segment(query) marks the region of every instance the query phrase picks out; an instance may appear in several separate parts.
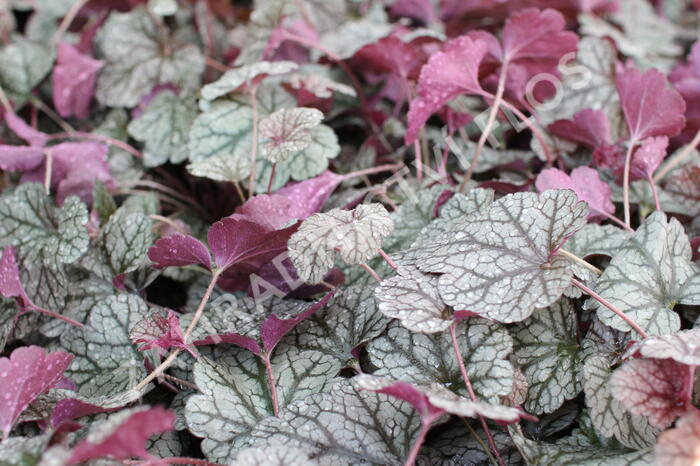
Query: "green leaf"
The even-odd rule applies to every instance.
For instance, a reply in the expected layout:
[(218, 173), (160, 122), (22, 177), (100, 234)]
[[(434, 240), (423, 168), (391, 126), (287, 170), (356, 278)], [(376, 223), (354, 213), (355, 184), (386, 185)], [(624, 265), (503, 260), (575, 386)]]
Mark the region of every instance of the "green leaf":
[(31, 97), (32, 90), (41, 82), (51, 69), (54, 61), (54, 51), (46, 45), (19, 38), (13, 38), (13, 42), (0, 50), (0, 85), (9, 98), (19, 107)]
[(376, 203), (374, 204), (362, 204), (351, 211), (335, 209), (308, 217), (291, 237), (288, 243), (290, 259), (296, 267), (302, 279), (309, 283), (321, 283), (325, 274), (333, 267), (337, 254), (341, 257), (345, 263), (351, 265), (362, 264), (376, 255), (381, 248), (382, 238), (393, 232), (393, 222), (383, 205)]
[(558, 300), (571, 281), (572, 269), (568, 260), (553, 254), (568, 238), (585, 224), (588, 211), (586, 204), (578, 200), (574, 192), (569, 190), (549, 190), (539, 195), (532, 193), (518, 193), (501, 198), (483, 209), (458, 221), (450, 230), (436, 236), (429, 245), (422, 245), (415, 251), (414, 261), (422, 271), (441, 274), (438, 285), (442, 299), (456, 309), (466, 309), (501, 322), (515, 322), (524, 320), (536, 309), (549, 306)]
[[(453, 349), (451, 340), (448, 334), (419, 334), (413, 333), (393, 322), (385, 334), (369, 343), (367, 350), (371, 361), (378, 369), (374, 374), (420, 385), (428, 385), (432, 383), (440, 383), (461, 394), (466, 394), (463, 379)], [(512, 351), (512, 339), (501, 325), (480, 318), (474, 317), (460, 323), (456, 330), (460, 349), (469, 377), (474, 389), (480, 397), (487, 401), (498, 401), (497, 397), (510, 394), (513, 386), (514, 378), (513, 365), (507, 360)]]
[(214, 100), (231, 92), (235, 91), (244, 85), (249, 84), (257, 77), (261, 77), (267, 75), (278, 75), (288, 73), (297, 69), (299, 65), (290, 61), (277, 61), (273, 62), (265, 61), (261, 61), (248, 65), (244, 65), (227, 71), (217, 80), (204, 86), (201, 90), (201, 97), (207, 100)]
[(157, 95), (140, 116), (129, 123), (128, 128), (129, 135), (135, 139), (145, 144), (143, 155), (144, 166), (153, 167), (169, 162), (176, 164), (181, 162), (188, 158), (188, 140), (190, 128), (197, 114), (196, 106), (193, 99), (180, 97), (169, 90), (165, 90)]
[(432, 333), (445, 331), (453, 322), (452, 315), (440, 297), (437, 287), (438, 276), (424, 274), (412, 267), (399, 267), (397, 274), (381, 282), (375, 291), (379, 309), (387, 317), (399, 319), (402, 325), (413, 332)]
[(68, 344), (65, 348), (76, 356), (66, 375), (74, 380), (78, 386), (78, 393), (83, 396), (108, 396), (123, 392), (134, 386), (146, 375), (143, 363), (143, 357), (131, 343), (129, 339), (129, 334), (132, 327), (147, 315), (148, 307), (142, 299), (134, 295), (123, 295), (112, 296), (99, 303), (91, 311), (85, 328), (72, 328), (64, 340)]
[[(595, 291), (631, 318), (644, 329), (653, 334), (669, 334), (680, 330), (680, 317), (672, 309), (676, 303), (695, 305), (700, 304), (700, 276), (696, 267), (690, 263), (691, 253), (690, 245), (682, 225), (673, 217), (669, 222), (664, 213), (656, 212), (650, 216), (616, 254), (596, 283)], [(586, 308), (597, 309), (598, 316), (603, 323), (621, 331), (631, 331), (630, 327), (618, 316), (596, 301), (590, 300), (586, 302)]]
[[(266, 370), (262, 360), (248, 351), (237, 347), (219, 346), (214, 349), (210, 357), (201, 357), (194, 366), (194, 380), (202, 393), (190, 397), (187, 401), (185, 415), (189, 429), (196, 436), (203, 437), (202, 450), (210, 461), (229, 463), (239, 450), (248, 445), (251, 431), (260, 421), (274, 413), (267, 383)], [(328, 389), (341, 366), (337, 359), (317, 352), (299, 351), (293, 348), (279, 348), (272, 361), (280, 407)]]
[(96, 95), (99, 102), (107, 106), (132, 107), (157, 84), (172, 83), (179, 87), (185, 92), (194, 91), (200, 83), (200, 76), (204, 69), (204, 58), (195, 44), (181, 42), (175, 37), (164, 37), (152, 17), (141, 8), (137, 8), (128, 13), (112, 12), (96, 36), (97, 53), (107, 62), (98, 77)]
[(416, 192), (410, 191), (406, 199), (391, 215), (395, 228), (391, 235), (386, 238), (384, 242), (384, 248), (387, 253), (396, 252), (409, 247), (416, 239), (423, 228), (429, 225), (434, 219), (433, 210), (438, 199), (441, 193), (447, 189), (445, 186), (439, 185), (430, 189), (422, 190)]
[(612, 371), (609, 362), (605, 356), (595, 355), (587, 358), (584, 363), (583, 372), (583, 386), (586, 398), (586, 405), (591, 409), (591, 419), (598, 433), (606, 438), (614, 437), (627, 447), (635, 449), (644, 449), (653, 446), (658, 431), (649, 424), (645, 417), (630, 414), (609, 392), (608, 385)]
[(3, 197), (0, 201), (0, 247), (11, 245), (16, 246), (23, 260), (36, 261), (44, 259), (46, 264), (55, 267), (61, 264), (74, 263), (87, 251), (89, 240), (86, 224), (88, 219), (86, 206), (76, 197), (71, 196), (66, 199), (61, 209), (56, 208), (46, 194), (42, 185), (37, 183), (24, 183), (16, 188), (12, 194)]
[(281, 447), (302, 449), (322, 464), (333, 464), (354, 466), (376, 464), (397, 466), (402, 465), (420, 428), (419, 414), (407, 403), (382, 394), (357, 390), (348, 380), (336, 384), (330, 392), (311, 396), (293, 403), (280, 413), (280, 417), (269, 417), (258, 424), (252, 433), (252, 446), (259, 448), (270, 448)]
[(517, 326), (513, 332), (514, 346), (514, 361), (522, 370), (528, 382), (528, 395), (524, 407), (526, 411), (537, 415), (554, 412), (566, 401), (575, 398), (582, 389), (580, 381), (582, 366), (582, 356), (577, 339), (576, 318), (576, 310), (569, 300), (563, 299), (557, 303), (547, 308), (536, 311), (531, 318)]
[(331, 300), (328, 305), (306, 320), (298, 324), (292, 332), (283, 341), (302, 350), (315, 350), (334, 356), (343, 361), (354, 359), (353, 350), (380, 335), (389, 324), (389, 320), (378, 311), (374, 294), (374, 279), (365, 273), (358, 282), (344, 289)]
[(112, 195), (108, 191), (105, 185), (97, 179), (93, 189), (93, 203), (92, 207), (98, 216), (100, 224), (106, 223), (111, 215), (117, 210), (117, 205)]

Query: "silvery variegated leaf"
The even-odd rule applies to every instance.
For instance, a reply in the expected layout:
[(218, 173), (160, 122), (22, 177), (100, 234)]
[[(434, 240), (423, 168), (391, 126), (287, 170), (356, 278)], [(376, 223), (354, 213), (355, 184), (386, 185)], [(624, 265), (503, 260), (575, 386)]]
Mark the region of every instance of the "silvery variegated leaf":
[[(636, 232), (615, 255), (595, 285), (595, 291), (627, 315), (650, 334), (669, 334), (680, 330), (680, 318), (673, 308), (676, 303), (695, 305), (700, 304), (700, 274), (697, 267), (690, 262), (691, 254), (690, 245), (682, 225), (674, 218), (669, 221), (663, 212), (656, 212), (646, 219)], [(597, 309), (598, 316), (603, 323), (621, 331), (630, 331), (630, 327), (619, 317), (607, 308), (589, 299), (586, 303), (587, 308)]]
[[(289, 180), (302, 181), (321, 174), (328, 168), (329, 160), (335, 158), (340, 152), (340, 147), (337, 136), (331, 128), (320, 123), (309, 131), (310, 142), (307, 147), (290, 155), (288, 159), (276, 164), (275, 175), (272, 185), (273, 191), (286, 185)], [(266, 192), (272, 172), (272, 163), (261, 156), (258, 160), (258, 180), (256, 186), (256, 193)]]
[(388, 317), (398, 319), (404, 327), (414, 332), (427, 333), (441, 332), (449, 328), (453, 321), (451, 313), (440, 297), (437, 287), (438, 276), (424, 274), (413, 267), (400, 266), (396, 275), (382, 281), (375, 291), (375, 296), (378, 302), (378, 307), (381, 312)]
[(260, 121), (259, 130), (262, 137), (263, 156), (272, 163), (277, 163), (287, 160), (290, 156), (307, 148), (312, 142), (311, 130), (319, 125), (324, 117), (322, 112), (314, 108), (299, 107), (299, 108), (278, 110)]
[(342, 289), (333, 298), (328, 305), (312, 316), (298, 324), (295, 328), (283, 341), (302, 350), (311, 350), (318, 351), (334, 356), (343, 361), (354, 359), (353, 350), (380, 335), (386, 328), (390, 321), (377, 308), (376, 300), (374, 296), (374, 279), (364, 272), (359, 280), (351, 286)]
[(626, 56), (634, 58), (640, 67), (647, 69), (653, 67), (668, 73), (673, 66), (677, 57), (682, 54), (683, 48), (675, 42), (679, 31), (676, 25), (658, 15), (653, 6), (642, 0), (622, 0), (620, 4), (621, 8), (610, 16), (612, 21), (623, 29), (619, 29), (610, 22), (596, 16), (588, 14), (584, 14), (579, 17), (583, 33), (602, 38), (611, 37), (620, 51)]
[(347, 265), (363, 264), (376, 255), (380, 250), (383, 238), (392, 232), (394, 226), (389, 214), (381, 204), (362, 204), (351, 211), (335, 209), (308, 217), (291, 237), (288, 244), (290, 258), (299, 272), (301, 278), (309, 283), (319, 283), (334, 264), (337, 254)]
[(430, 244), (422, 245), (415, 255), (416, 264), (422, 271), (441, 274), (438, 285), (442, 299), (456, 309), (469, 310), (488, 318), (507, 323), (525, 320), (536, 309), (549, 306), (558, 300), (571, 281), (572, 269), (569, 260), (552, 253), (585, 224), (588, 212), (587, 204), (579, 201), (575, 193), (569, 190), (548, 190), (539, 195), (532, 193), (518, 193), (506, 196), (456, 223), (450, 230), (435, 237)]
[[(251, 107), (235, 101), (222, 101), (213, 103), (211, 107), (195, 119), (189, 134), (189, 158), (191, 163), (188, 167), (189, 171), (198, 176), (205, 176), (220, 181), (239, 181), (244, 179), (250, 174), (250, 163), (249, 152), (252, 141), (252, 112)], [(217, 179), (207, 174), (208, 172), (221, 173)]]
[(78, 393), (83, 396), (108, 396), (123, 392), (137, 384), (146, 375), (142, 356), (128, 338), (132, 327), (148, 314), (148, 306), (139, 296), (122, 294), (110, 297), (99, 303), (91, 311), (85, 328), (71, 328), (63, 340), (66, 344), (66, 349), (76, 356), (70, 367), (66, 372), (66, 376), (74, 380), (78, 386)]
[(629, 448), (640, 450), (651, 447), (655, 442), (658, 430), (651, 426), (645, 417), (631, 414), (625, 410), (622, 404), (609, 393), (609, 381), (612, 371), (608, 360), (605, 356), (595, 355), (585, 359), (583, 369), (583, 386), (587, 405), (590, 409), (591, 419), (598, 433), (604, 437), (610, 438), (614, 436), (619, 442)]
[(637, 343), (629, 351), (630, 353), (639, 351), (642, 357), (658, 359), (672, 359), (683, 364), (696, 366), (700, 366), (700, 329), (696, 328), (688, 330), (683, 330), (673, 334), (658, 336), (652, 336)]
[(426, 189), (415, 191), (411, 189), (410, 185), (406, 184), (406, 198), (402, 204), (391, 215), (395, 228), (393, 232), (384, 240), (384, 248), (387, 253), (393, 253), (409, 247), (416, 239), (421, 230), (431, 223), (435, 218), (433, 214), (435, 205), (441, 193), (447, 190), (445, 186), (441, 185), (434, 186), (430, 189)]
[(318, 466), (318, 462), (309, 458), (308, 452), (300, 448), (289, 448), (285, 446), (271, 446), (273, 447), (255, 448), (251, 447), (243, 450), (237, 455), (235, 459), (229, 466)]
[[(476, 440), (469, 430), (465, 428), (463, 422), (453, 423), (431, 435), (422, 449), (416, 464), (420, 465), (441, 466), (474, 465), (491, 465), (488, 448), (484, 451), (487, 441), (484, 432), (477, 423), (472, 423), (472, 428), (480, 440)], [(521, 455), (508, 434), (504, 429), (491, 429), (491, 433), (500, 455), (507, 465), (523, 464)]]
[(158, 458), (166, 458), (181, 457), (183, 452), (183, 443), (180, 439), (180, 435), (175, 431), (170, 431), (155, 435), (148, 439), (146, 446), (147, 451)]
[(192, 98), (179, 96), (169, 90), (164, 90), (155, 97), (140, 116), (129, 123), (128, 128), (129, 135), (145, 145), (143, 152), (143, 162), (145, 166), (150, 167), (158, 166), (167, 162), (180, 163), (188, 158), (188, 140), (190, 128), (197, 114), (196, 106)]
[(15, 38), (12, 42), (0, 49), (0, 84), (9, 99), (18, 107), (29, 99), (31, 92), (43, 79), (50, 71), (54, 61), (54, 51), (45, 44), (23, 39)]
[(25, 260), (36, 261), (44, 260), (46, 264), (54, 268), (61, 264), (75, 263), (87, 250), (89, 241), (86, 225), (88, 220), (87, 208), (77, 197), (69, 196), (60, 209), (54, 206), (52, 200), (46, 195), (43, 185), (36, 183), (24, 183), (16, 188), (13, 193), (2, 197), (0, 201), (0, 247), (11, 245), (16, 246), (20, 257)]
[(573, 466), (648, 466), (652, 463), (649, 449), (636, 451), (607, 449), (594, 444), (579, 445), (560, 443), (547, 443), (530, 440), (511, 429), (511, 433), (513, 440), (528, 464), (542, 466), (550, 465)]
[(227, 71), (217, 80), (204, 86), (201, 90), (201, 97), (207, 100), (214, 100), (238, 89), (242, 86), (251, 84), (255, 78), (270, 75), (277, 75), (289, 73), (297, 69), (299, 65), (290, 61), (277, 61), (273, 62), (265, 61), (259, 61), (249, 65), (244, 65)]
[(3, 466), (25, 466), (38, 463), (50, 440), (50, 434), (44, 434), (33, 437), (10, 437), (0, 441), (0, 456)]
[[(532, 158), (536, 157), (536, 153), (532, 151), (515, 149), (513, 150), (501, 150), (484, 146), (474, 169), (474, 173), (482, 173), (493, 169), (497, 167), (509, 164), (518, 161), (528, 163)], [(449, 138), (447, 143), (452, 152), (455, 153), (462, 166), (469, 167), (478, 143), (468, 140), (457, 139)]]
[[(112, 12), (107, 20), (99, 30), (95, 39), (99, 57), (105, 60), (106, 64), (99, 74), (96, 89), (96, 96), (99, 102), (106, 106), (121, 107), (132, 107), (157, 84), (173, 83), (186, 92), (195, 90), (205, 66), (205, 60), (198, 47), (194, 44), (162, 37), (158, 31), (158, 26), (154, 18), (142, 9), (138, 8), (126, 13)], [(164, 47), (160, 40), (167, 40), (169, 47)]]
[[(79, 279), (71, 276), (65, 308), (63, 314), (81, 323), (86, 323), (89, 319), (89, 315), (99, 303), (116, 294), (114, 287), (111, 282), (94, 277)], [(48, 337), (60, 337), (64, 346), (68, 345), (68, 338), (70, 325), (63, 321), (56, 319), (52, 319), (45, 323), (41, 328), (41, 333)]]
[[(442, 384), (462, 395), (466, 394), (466, 390), (454, 351), (450, 337), (447, 333), (435, 334), (422, 334), (414, 333), (393, 321), (386, 333), (368, 344), (367, 349), (371, 363), (379, 369), (374, 374), (420, 385), (427, 385), (434, 382)], [(456, 331), (460, 350), (471, 382), (475, 391), (481, 399), (488, 401), (498, 401), (497, 397), (510, 394), (514, 383), (514, 369), (508, 359), (512, 351), (513, 345), (512, 340), (505, 328), (498, 324), (477, 317), (473, 317), (458, 324)]]
[[(273, 415), (273, 408), (264, 364), (261, 359), (250, 352), (241, 348), (221, 345), (213, 349), (211, 355), (201, 357), (194, 366), (194, 379), (201, 392), (188, 398), (185, 410), (185, 416), (188, 427), (193, 434), (203, 438), (202, 450), (210, 461), (227, 462), (233, 461), (238, 451), (249, 445), (251, 430), (264, 419)], [(328, 391), (342, 365), (336, 358), (313, 351), (299, 351), (294, 348), (278, 348), (272, 360), (272, 368), (275, 376), (280, 408), (317, 393)]]
[(615, 84), (615, 68), (617, 61), (617, 52), (613, 44), (602, 38), (586, 36), (579, 41), (576, 62), (567, 64), (563, 75), (561, 91), (561, 100), (557, 101), (557, 105), (545, 105), (537, 110), (541, 123), (547, 125), (557, 120), (570, 118), (576, 113), (587, 108), (600, 109), (604, 111), (612, 121), (618, 120), (621, 113), (618, 95)]
[(568, 251), (577, 256), (583, 258), (594, 255), (601, 255), (612, 257), (621, 249), (626, 241), (631, 237), (630, 233), (613, 225), (601, 225), (592, 223), (586, 225), (578, 231), (570, 238), (566, 242), (564, 248)]
[(14, 301), (10, 299), (0, 297), (0, 352), (4, 351), (5, 345), (12, 340), (12, 335), (15, 325), (15, 321), (16, 317), (19, 312), (19, 309)]
[(134, 271), (146, 261), (146, 254), (154, 239), (152, 231), (152, 221), (146, 214), (138, 212), (131, 212), (123, 207), (113, 214), (100, 233), (97, 243), (97, 259), (102, 266), (92, 269), (101, 277), (109, 280), (118, 275)]
[(587, 332), (581, 342), (581, 347), (585, 357), (592, 355), (602, 355), (606, 356), (612, 365), (621, 362), (633, 339), (637, 335), (627, 332), (622, 332), (612, 328), (602, 323), (595, 314), (589, 316), (590, 321)]
[(411, 247), (406, 251), (402, 251), (401, 257), (406, 261), (410, 261), (418, 254), (420, 254), (420, 250), (423, 245), (429, 245), (439, 235), (453, 231), (456, 226), (463, 218), (489, 206), (494, 201), (494, 191), (490, 189), (475, 188), (465, 194), (461, 193), (456, 193), (439, 209), (440, 216), (431, 222), (421, 230), (419, 234), (412, 237)]
[(527, 400), (524, 405), (525, 411), (538, 415), (555, 411), (567, 400), (573, 399), (581, 390), (582, 353), (577, 339), (576, 318), (576, 310), (569, 300), (564, 299), (547, 308), (538, 310), (529, 319), (515, 327), (513, 332), (514, 348), (514, 361), (522, 370), (528, 382)]
[[(320, 36), (320, 43), (324, 49), (331, 52), (336, 57), (343, 59), (349, 59), (359, 50), (366, 45), (377, 41), (391, 32), (391, 26), (387, 21), (387, 16), (383, 8), (378, 4), (373, 4), (365, 14), (359, 19), (346, 21), (338, 27), (327, 31)], [(316, 50), (313, 50), (311, 55), (318, 59), (319, 54)]]
[(276, 417), (269, 417), (258, 424), (252, 433), (252, 446), (258, 448), (282, 447), (302, 449), (321, 466), (347, 465), (352, 466), (375, 464), (398, 466), (403, 464), (421, 425), (420, 416), (410, 404), (382, 394), (358, 390), (348, 380), (336, 383), (330, 392), (311, 396), (291, 404)]

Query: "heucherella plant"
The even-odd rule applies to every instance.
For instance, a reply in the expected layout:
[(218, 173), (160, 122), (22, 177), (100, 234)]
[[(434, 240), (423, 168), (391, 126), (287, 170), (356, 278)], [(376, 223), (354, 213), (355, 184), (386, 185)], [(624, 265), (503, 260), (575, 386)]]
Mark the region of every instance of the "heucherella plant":
[(700, 2), (636, 0), (472, 0), (273, 0), (250, 2), (152, 0), (122, 1), (0, 1), (0, 466), (69, 466), (87, 464), (234, 466), (615, 465), (700, 465), (700, 211)]

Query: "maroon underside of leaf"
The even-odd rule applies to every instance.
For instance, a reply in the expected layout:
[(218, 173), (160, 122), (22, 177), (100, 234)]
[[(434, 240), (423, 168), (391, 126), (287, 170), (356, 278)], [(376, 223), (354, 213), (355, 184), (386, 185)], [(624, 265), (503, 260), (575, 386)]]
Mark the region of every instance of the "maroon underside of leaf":
[(552, 168), (543, 170), (538, 176), (536, 182), (536, 187), (540, 193), (548, 189), (571, 189), (576, 193), (580, 200), (585, 201), (590, 207), (589, 219), (595, 221), (606, 219), (605, 213), (609, 215), (615, 213), (615, 207), (611, 200), (612, 194), (611, 189), (608, 184), (601, 180), (597, 171), (588, 167), (578, 167), (568, 175), (560, 169)]
[(74, 115), (78, 118), (88, 118), (90, 102), (93, 96), (95, 84), (99, 70), (104, 66), (104, 62), (94, 59), (88, 55), (82, 53), (75, 47), (62, 41), (57, 47), (57, 63), (53, 70), (52, 80), (54, 89), (53, 94), (54, 105), (59, 114), (64, 118)]
[(177, 234), (161, 238), (148, 250), (148, 256), (155, 268), (163, 268), (172, 266), (179, 267), (190, 265), (201, 265), (206, 268), (210, 268), (211, 260), (208, 248), (201, 242), (194, 237)]
[(694, 377), (695, 367), (679, 363), (670, 359), (635, 359), (627, 362), (615, 371), (609, 382), (610, 391), (617, 400), (631, 413), (648, 417), (650, 422), (654, 425), (661, 428), (667, 427), (679, 416), (683, 415), (691, 406), (691, 400)]
[(0, 429), (6, 438), (14, 423), (25, 408), (35, 399), (59, 383), (63, 377), (63, 372), (68, 368), (74, 356), (61, 350), (47, 354), (44, 349), (36, 346), (16, 348), (8, 358), (0, 358), (0, 387), (2, 387), (2, 396), (0, 396)]
[(153, 458), (146, 449), (146, 442), (152, 435), (173, 430), (175, 423), (175, 414), (159, 407), (137, 412), (133, 414), (108, 435), (95, 443), (91, 442), (89, 438), (79, 443), (75, 448), (67, 464), (77, 464), (92, 459), (108, 457), (116, 459), (125, 459), (136, 457), (148, 459)]

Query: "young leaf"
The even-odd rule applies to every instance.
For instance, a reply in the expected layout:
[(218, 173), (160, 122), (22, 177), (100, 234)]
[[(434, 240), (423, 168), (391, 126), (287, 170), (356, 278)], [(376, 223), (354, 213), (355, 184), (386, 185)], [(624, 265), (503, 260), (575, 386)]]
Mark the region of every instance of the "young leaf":
[(643, 141), (641, 146), (636, 150), (633, 156), (630, 169), (630, 180), (634, 181), (641, 180), (646, 180), (650, 178), (663, 161), (666, 155), (666, 151), (669, 141), (665, 135), (660, 137), (652, 137)]
[(133, 386), (144, 376), (143, 357), (131, 343), (129, 339), (129, 333), (135, 324), (147, 316), (148, 308), (146, 303), (135, 295), (120, 295), (109, 297), (95, 306), (91, 311), (85, 327), (81, 329), (71, 329), (65, 336), (71, 352), (77, 356), (66, 375), (78, 384), (80, 396), (109, 396), (127, 390)]
[[(228, 347), (224, 352), (215, 350), (211, 358), (205, 356), (199, 359), (194, 367), (194, 380), (202, 392), (188, 399), (185, 414), (190, 431), (195, 435), (203, 437), (202, 450), (210, 461), (229, 462), (234, 458), (237, 451), (249, 443), (251, 430), (264, 419), (273, 414), (272, 402), (270, 397), (265, 367), (261, 359), (246, 350)], [(316, 352), (301, 352), (289, 347), (284, 351), (278, 351), (271, 361), (281, 408), (297, 400), (302, 400), (311, 394), (327, 391), (341, 366), (336, 359)]]
[(157, 84), (174, 83), (184, 91), (191, 91), (199, 84), (200, 76), (204, 69), (204, 58), (196, 45), (165, 37), (160, 34), (155, 20), (140, 7), (127, 13), (112, 12), (96, 36), (97, 49), (106, 62), (98, 78), (97, 85), (97, 98), (102, 105), (132, 107)]
[(3, 395), (0, 399), (0, 428), (3, 434), (3, 439), (7, 438), (15, 422), (24, 409), (36, 398), (56, 385), (61, 379), (65, 371), (73, 359), (71, 354), (61, 351), (46, 353), (44, 349), (36, 346), (16, 348), (8, 358), (0, 358), (0, 383), (3, 388)]
[(194, 237), (178, 234), (158, 239), (148, 250), (148, 257), (156, 268), (175, 267), (181, 267), (189, 265), (201, 265), (207, 269), (211, 267), (211, 260), (209, 249), (201, 242)]
[(330, 392), (311, 396), (291, 404), (276, 417), (270, 417), (259, 423), (253, 431), (251, 445), (258, 448), (280, 447), (301, 449), (324, 464), (385, 464), (398, 465), (402, 464), (411, 447), (420, 427), (420, 417), (409, 403), (390, 398), (386, 395), (357, 390), (348, 380), (337, 383)]
[(405, 137), (407, 145), (413, 143), (429, 117), (456, 96), (463, 94), (474, 94), (479, 95), (484, 92), (479, 82), (479, 66), (487, 52), (487, 44), (479, 39), (475, 41), (466, 36), (461, 36), (446, 43), (441, 52), (434, 53), (421, 70), (418, 85), (418, 97), (411, 102), (408, 117), (408, 126)]
[(138, 350), (143, 351), (155, 348), (162, 357), (169, 348), (180, 348), (189, 352), (195, 357), (197, 357), (196, 351), (191, 345), (185, 344), (182, 330), (178, 314), (171, 310), (167, 310), (166, 316), (163, 312), (156, 311), (152, 312), (142, 320), (138, 322), (131, 328), (129, 336), (134, 343), (139, 344)]
[(613, 436), (628, 448), (637, 449), (647, 448), (654, 444), (655, 438), (658, 432), (649, 423), (645, 418), (628, 413), (620, 402), (615, 399), (609, 392), (609, 381), (611, 374), (610, 363), (605, 356), (596, 355), (588, 357), (585, 361), (583, 369), (583, 386), (586, 398), (586, 405), (591, 409), (591, 420), (597, 431), (601, 435), (608, 438)]
[(524, 407), (527, 411), (537, 415), (554, 412), (567, 400), (573, 399), (581, 390), (582, 354), (577, 339), (575, 310), (571, 301), (564, 299), (550, 307), (536, 311), (532, 317), (518, 326), (513, 334), (514, 346), (514, 361), (523, 371), (528, 382), (527, 399)]
[(362, 390), (366, 390), (389, 395), (411, 404), (421, 416), (424, 422), (432, 422), (443, 414), (448, 413), (463, 417), (476, 418), (480, 416), (506, 424), (517, 422), (524, 415), (520, 409), (471, 400), (457, 395), (440, 385), (433, 385), (429, 387), (416, 387), (407, 382), (395, 381), (391, 379), (365, 374), (361, 374), (352, 379), (355, 385)]
[[(668, 334), (678, 331), (680, 327), (680, 318), (672, 309), (676, 303), (691, 304), (700, 303), (700, 283), (695, 268), (690, 262), (691, 253), (688, 241), (681, 225), (676, 219), (667, 220), (665, 214), (657, 212), (647, 218), (637, 231), (615, 255), (596, 283), (595, 291), (626, 314), (647, 331), (654, 334)], [(588, 300), (585, 306), (598, 310), (598, 315), (603, 323), (621, 331), (631, 331), (625, 322), (611, 311), (598, 303)]]
[(685, 102), (681, 96), (676, 90), (668, 88), (666, 80), (663, 74), (657, 70), (653, 69), (643, 72), (632, 65), (628, 65), (618, 70), (616, 84), (627, 124), (630, 140), (634, 142), (638, 142), (650, 137), (659, 136), (675, 136), (682, 130), (685, 124)]
[(590, 148), (595, 149), (604, 144), (612, 144), (613, 142), (608, 117), (604, 111), (589, 108), (576, 112), (570, 120), (563, 119), (555, 121), (547, 127), (556, 136), (571, 140), (584, 145)]
[(175, 419), (175, 414), (160, 407), (149, 408), (145, 406), (137, 408), (125, 410), (111, 416), (106, 420), (93, 426), (87, 438), (79, 443), (73, 451), (67, 464), (72, 465), (99, 458), (124, 459), (135, 457), (146, 459), (153, 458), (146, 450), (146, 441), (153, 435), (173, 430)]
[(638, 351), (640, 355), (647, 358), (662, 359), (671, 359), (680, 363), (692, 366), (696, 366), (700, 365), (700, 329), (683, 330), (673, 334), (658, 336), (652, 336), (638, 343), (630, 349), (630, 353)]
[(700, 441), (700, 414), (696, 409), (692, 409), (679, 420), (674, 428), (668, 430), (661, 434), (654, 449), (654, 459), (657, 464), (662, 464), (672, 466), (676, 466), (691, 465), (697, 463), (700, 459), (700, 453), (697, 446)]
[(550, 190), (538, 195), (531, 193), (519, 193), (504, 197), (455, 224), (451, 230), (434, 238), (431, 244), (422, 246), (415, 252), (416, 262), (421, 271), (441, 274), (438, 284), (442, 300), (457, 309), (468, 310), (501, 322), (514, 322), (524, 320), (536, 309), (546, 307), (556, 302), (570, 283), (572, 270), (568, 260), (553, 254), (567, 239), (585, 224), (588, 209), (585, 203), (578, 201), (574, 192), (567, 190)]
[(4, 196), (0, 202), (0, 245), (4, 246), (11, 245), (15, 246), (22, 257), (30, 260), (34, 257), (46, 258), (52, 264), (67, 264), (75, 262), (87, 251), (89, 240), (86, 226), (88, 218), (86, 207), (75, 197), (68, 198), (60, 210), (53, 207), (41, 184), (27, 183), (17, 187), (12, 194)]
[(376, 288), (375, 293), (379, 310), (388, 317), (400, 320), (402, 325), (411, 331), (425, 333), (432, 333), (441, 332), (449, 328), (453, 319), (439, 295), (437, 287), (438, 277), (424, 274), (412, 267), (401, 267), (397, 270), (397, 274), (385, 280)]
[(129, 135), (135, 139), (144, 143), (143, 160), (145, 166), (154, 167), (169, 162), (176, 164), (182, 162), (188, 158), (188, 141), (190, 129), (197, 114), (195, 105), (193, 100), (186, 97), (180, 97), (170, 90), (166, 90), (157, 94), (141, 115), (130, 122), (127, 128)]
[(288, 159), (292, 155), (306, 149), (312, 142), (311, 130), (320, 124), (323, 119), (323, 113), (316, 109), (303, 107), (291, 109), (282, 109), (277, 111), (260, 121), (259, 132), (263, 138), (264, 157), (272, 163), (278, 163)]
[(606, 218), (606, 214), (611, 215), (615, 213), (615, 207), (611, 199), (612, 193), (608, 184), (601, 180), (597, 171), (589, 167), (578, 167), (573, 170), (569, 176), (561, 170), (554, 168), (545, 169), (538, 176), (536, 182), (537, 191), (541, 192), (551, 189), (571, 189), (576, 193), (579, 199), (587, 203), (590, 209), (588, 216), (589, 220), (596, 221), (602, 220)]
[(210, 100), (214, 100), (231, 92), (237, 91), (244, 86), (255, 86), (267, 76), (279, 75), (288, 73), (297, 69), (299, 65), (290, 61), (277, 61), (273, 62), (262, 61), (252, 64), (246, 65), (226, 71), (217, 81), (208, 84), (202, 88), (201, 93), (203, 99)]
[[(428, 385), (432, 383), (440, 383), (461, 394), (466, 394), (463, 380), (448, 334), (415, 334), (393, 322), (384, 335), (370, 342), (367, 348), (370, 360), (378, 369), (374, 374), (420, 385)], [(471, 383), (479, 397), (489, 401), (495, 401), (496, 397), (510, 394), (512, 390), (514, 373), (512, 364), (507, 359), (512, 351), (512, 341), (506, 330), (498, 324), (479, 318), (473, 318), (458, 324), (457, 330), (458, 342)]]
[(52, 74), (53, 94), (53, 102), (60, 116), (66, 118), (74, 115), (82, 120), (88, 117), (90, 102), (93, 96), (95, 84), (98, 73), (104, 65), (104, 62), (95, 59), (86, 54), (81, 53), (77, 48), (65, 42), (60, 42), (57, 48), (57, 62)]
[(626, 362), (619, 368), (613, 372), (609, 382), (609, 391), (630, 413), (647, 417), (651, 425), (662, 429), (668, 427), (678, 416), (682, 415), (689, 409), (693, 409), (691, 399), (693, 388), (694, 367), (685, 365), (671, 360), (647, 359), (635, 359)]
[(382, 238), (393, 232), (393, 223), (386, 209), (380, 204), (362, 204), (352, 211), (334, 209), (322, 214), (315, 214), (305, 220), (297, 231), (290, 239), (288, 244), (290, 257), (302, 279), (309, 283), (319, 283), (334, 264), (337, 253), (346, 264), (362, 264), (376, 255), (381, 247)]

